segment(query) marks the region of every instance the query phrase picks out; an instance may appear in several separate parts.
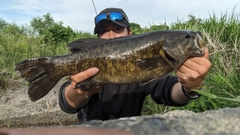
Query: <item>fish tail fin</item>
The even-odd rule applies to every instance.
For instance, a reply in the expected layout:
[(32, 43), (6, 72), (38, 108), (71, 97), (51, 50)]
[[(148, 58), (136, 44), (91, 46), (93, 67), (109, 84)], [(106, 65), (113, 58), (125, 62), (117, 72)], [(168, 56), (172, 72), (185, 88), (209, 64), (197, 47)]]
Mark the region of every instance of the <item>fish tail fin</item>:
[(54, 76), (54, 63), (53, 65), (50, 61), (51, 57), (45, 57), (41, 58), (34, 58), (25, 60), (20, 63), (15, 65), (15, 71), (16, 69), (19, 73), (21, 77), (22, 77), (29, 82), (28, 94), (31, 100), (32, 101), (36, 101), (41, 98), (45, 96), (58, 82), (61, 78), (58, 77), (58, 78)]

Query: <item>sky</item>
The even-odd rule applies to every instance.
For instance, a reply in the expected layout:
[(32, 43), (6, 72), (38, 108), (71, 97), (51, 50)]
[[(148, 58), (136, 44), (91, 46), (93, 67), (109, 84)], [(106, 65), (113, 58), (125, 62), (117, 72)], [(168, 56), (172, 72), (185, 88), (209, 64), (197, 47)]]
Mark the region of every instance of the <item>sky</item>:
[(240, 13), (240, 0), (2, 0), (0, 2), (0, 18), (10, 23), (15, 23), (19, 25), (29, 25), (31, 20), (36, 17), (42, 17), (45, 13), (50, 13), (56, 23), (57, 22), (62, 21), (64, 26), (70, 26), (74, 30), (93, 33), (94, 27), (94, 23), (93, 19), (96, 15), (93, 4), (94, 1), (95, 6), (98, 13), (105, 8), (112, 7), (122, 8), (126, 13), (130, 21), (141, 25), (141, 27), (148, 27), (153, 24), (172, 23), (176, 22), (177, 20), (184, 21), (188, 19), (188, 15), (191, 14), (197, 17), (204, 19), (209, 18), (209, 16), (215, 15), (219, 17), (223, 15), (230, 14), (234, 12), (239, 15)]

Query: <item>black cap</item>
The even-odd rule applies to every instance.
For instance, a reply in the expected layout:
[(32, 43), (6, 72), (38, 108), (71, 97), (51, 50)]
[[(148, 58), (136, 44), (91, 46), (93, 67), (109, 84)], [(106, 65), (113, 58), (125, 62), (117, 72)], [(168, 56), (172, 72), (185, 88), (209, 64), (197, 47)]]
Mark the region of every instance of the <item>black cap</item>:
[[(130, 22), (129, 24), (128, 18), (124, 11), (120, 8), (107, 8), (103, 10), (94, 18), (95, 25), (94, 32), (94, 34), (98, 33), (98, 32), (104, 24), (108, 21), (112, 22), (120, 26), (125, 27), (130, 27)], [(97, 23), (95, 22), (95, 18), (100, 14), (106, 13), (105, 14), (111, 13), (112, 12), (119, 12), (123, 15), (123, 19), (121, 20), (112, 20), (109, 18), (104, 19), (100, 21)]]

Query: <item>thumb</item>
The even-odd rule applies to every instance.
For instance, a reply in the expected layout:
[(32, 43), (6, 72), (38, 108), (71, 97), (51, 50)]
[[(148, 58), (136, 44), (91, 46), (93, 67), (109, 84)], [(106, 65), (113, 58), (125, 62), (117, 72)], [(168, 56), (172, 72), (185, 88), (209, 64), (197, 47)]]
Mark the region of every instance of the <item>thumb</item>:
[(207, 59), (209, 59), (209, 52), (208, 48), (205, 48), (204, 58), (205, 57)]
[(99, 69), (95, 67), (94, 67), (92, 68), (91, 69), (92, 75), (96, 75), (99, 71)]

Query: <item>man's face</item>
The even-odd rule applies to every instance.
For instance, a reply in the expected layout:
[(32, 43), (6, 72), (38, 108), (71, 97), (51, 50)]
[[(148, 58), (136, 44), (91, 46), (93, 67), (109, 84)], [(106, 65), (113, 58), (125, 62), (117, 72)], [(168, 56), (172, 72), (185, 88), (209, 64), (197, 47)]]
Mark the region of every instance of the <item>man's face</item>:
[(112, 38), (127, 36), (132, 34), (131, 29), (129, 32), (126, 27), (123, 27), (111, 22), (107, 22), (98, 33), (99, 38), (109, 39)]

